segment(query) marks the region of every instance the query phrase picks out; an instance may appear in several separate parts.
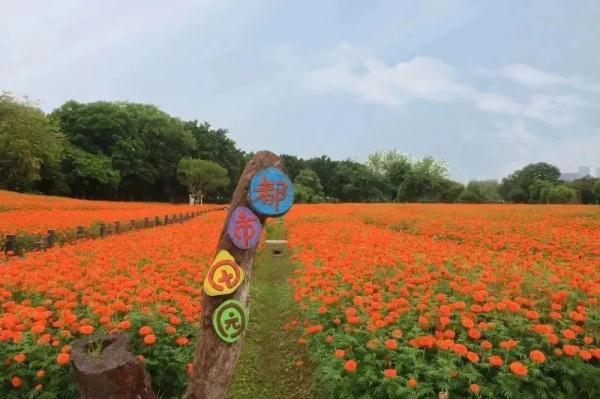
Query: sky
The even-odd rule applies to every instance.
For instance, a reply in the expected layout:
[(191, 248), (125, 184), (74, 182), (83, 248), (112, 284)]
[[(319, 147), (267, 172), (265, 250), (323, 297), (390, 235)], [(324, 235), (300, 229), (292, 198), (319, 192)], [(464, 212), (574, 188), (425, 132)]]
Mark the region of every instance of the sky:
[(499, 178), (531, 162), (545, 161), (559, 166), (563, 172), (574, 171), (580, 166), (600, 167), (600, 2), (595, 0), (410, 1), (360, 0), (313, 1), (153, 0), (38, 0), (2, 0), (0, 8), (0, 90), (35, 99), (47, 113), (71, 99), (82, 102), (113, 100), (150, 103), (177, 117), (210, 122), (211, 126), (228, 129), (232, 138), (246, 151), (268, 150), (306, 157), (328, 154), (331, 158), (364, 161), (370, 152), (395, 149), (418, 158), (428, 155), (447, 162), (452, 177), (459, 180)]

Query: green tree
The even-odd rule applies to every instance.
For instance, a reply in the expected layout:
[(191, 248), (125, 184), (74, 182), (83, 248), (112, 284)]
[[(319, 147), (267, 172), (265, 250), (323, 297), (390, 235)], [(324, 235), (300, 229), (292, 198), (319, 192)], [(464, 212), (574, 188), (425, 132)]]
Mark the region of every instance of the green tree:
[(595, 201), (593, 190), (593, 187), (596, 182), (600, 180), (600, 179), (588, 176), (582, 177), (584, 178), (577, 179), (571, 182), (567, 183), (567, 185), (574, 189), (577, 193), (579, 202), (586, 204), (594, 203)]
[(459, 200), (460, 202), (477, 203), (493, 203), (502, 201), (502, 198), (499, 193), (498, 189), (499, 185), (496, 180), (482, 180), (480, 181), (470, 181), (460, 195)]
[(332, 160), (328, 155), (323, 155), (320, 157), (316, 157), (305, 160), (303, 165), (303, 169), (306, 168), (315, 171), (319, 178), (324, 190), (325, 197), (330, 200), (336, 197), (337, 193), (336, 191), (339, 187), (336, 183), (335, 179), (336, 175), (335, 170), (342, 161), (338, 161)]
[(120, 173), (112, 167), (111, 159), (105, 155), (88, 153), (75, 146), (68, 146), (63, 159), (63, 169), (67, 178), (68, 185), (71, 189), (70, 194), (77, 197), (86, 198), (94, 198), (106, 196), (112, 191), (116, 190), (120, 182)]
[(111, 159), (112, 168), (119, 172), (121, 179), (118, 191), (121, 198), (138, 199), (173, 199), (182, 191), (176, 177), (177, 162), (183, 157), (192, 155), (196, 142), (193, 136), (185, 127), (183, 122), (150, 105), (121, 102), (98, 102), (85, 104), (69, 101), (51, 114), (52, 119), (57, 122), (71, 143), (90, 154), (106, 156)]
[(505, 200), (516, 202), (527, 202), (530, 198), (529, 187), (537, 180), (547, 181), (552, 184), (557, 184), (560, 176), (560, 170), (555, 166), (540, 161), (539, 163), (529, 164), (506, 177), (502, 181), (499, 188), (499, 192)]
[(551, 187), (548, 193), (548, 202), (554, 204), (559, 204), (572, 203), (576, 202), (577, 198), (576, 192), (572, 188), (565, 185), (558, 185)]
[(295, 178), (294, 184), (296, 193), (296, 198), (298, 202), (302, 202), (315, 203), (324, 201), (323, 194), (323, 188), (317, 174), (313, 171), (309, 169), (302, 169)]
[(594, 184), (592, 188), (592, 192), (596, 203), (599, 204), (600, 204), (600, 179), (598, 179)]
[(228, 172), (230, 179), (230, 184), (217, 190), (216, 194), (228, 199), (234, 189), (246, 163), (250, 159), (249, 155), (240, 150), (232, 139), (227, 136), (228, 131), (224, 129), (213, 129), (208, 122), (189, 121), (185, 123), (185, 129), (195, 138), (195, 145), (191, 153), (191, 157), (215, 162), (224, 167)]
[(33, 103), (27, 100), (18, 100), (7, 93), (0, 93), (0, 187), (20, 191), (29, 191), (34, 189), (36, 184), (42, 180), (42, 173), (44, 168), (53, 168), (58, 165), (64, 141), (63, 137), (58, 127), (47, 119), (45, 114)]
[(535, 179), (528, 189), (529, 197), (529, 202), (542, 203), (550, 203), (550, 199), (549, 196), (552, 189), (556, 184), (547, 180)]
[(394, 199), (396, 196), (398, 188), (402, 184), (409, 174), (412, 168), (412, 162), (409, 156), (398, 152), (395, 150), (384, 152), (375, 152), (368, 155), (367, 166), (374, 172), (385, 177), (387, 186), (385, 190), (390, 199)]
[(415, 201), (426, 202), (436, 202), (440, 200), (441, 192), (443, 185), (447, 179), (448, 170), (445, 164), (436, 160), (431, 157), (426, 157), (421, 160), (414, 163), (410, 171), (398, 188), (397, 197), (398, 201), (417, 202)]
[(200, 203), (202, 204), (205, 196), (214, 192), (220, 188), (229, 185), (230, 181), (227, 170), (215, 162), (205, 160), (188, 158), (184, 158), (179, 163), (177, 169), (177, 176), (182, 185), (187, 186), (190, 194), (200, 199)]
[(463, 191), (465, 187), (464, 185), (458, 182), (448, 179), (444, 179), (440, 186), (439, 201), (446, 203), (453, 203), (458, 201), (459, 197)]
[(376, 174), (365, 165), (360, 163), (349, 160), (338, 162), (332, 177), (332, 187), (331, 191), (334, 197), (344, 202), (376, 202), (383, 200), (383, 194), (381, 190), (383, 182), (380, 176)]

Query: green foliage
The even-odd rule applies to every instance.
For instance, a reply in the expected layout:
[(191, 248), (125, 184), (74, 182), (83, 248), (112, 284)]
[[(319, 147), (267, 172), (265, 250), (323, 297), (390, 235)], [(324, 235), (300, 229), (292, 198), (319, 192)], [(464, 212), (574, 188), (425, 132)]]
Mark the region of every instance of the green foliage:
[(317, 174), (313, 171), (309, 169), (303, 169), (298, 174), (294, 182), (295, 192), (295, 201), (303, 203), (316, 203), (324, 201), (324, 191)]
[(350, 160), (346, 160), (338, 163), (333, 173), (331, 192), (333, 196), (344, 202), (357, 202), (361, 201), (368, 202), (374, 202), (383, 200), (383, 193), (381, 189), (384, 183), (380, 176), (376, 174), (365, 165)]
[(54, 167), (58, 164), (63, 144), (63, 138), (56, 125), (49, 121), (41, 110), (34, 104), (26, 100), (18, 100), (6, 93), (0, 93), (0, 187), (20, 191), (30, 191), (36, 188), (36, 183), (42, 180), (42, 172), (44, 167)]
[(600, 204), (600, 179), (598, 179), (594, 184), (592, 188), (592, 193), (597, 204)]
[(418, 202), (436, 202), (440, 200), (440, 194), (442, 188), (446, 182), (448, 171), (445, 164), (435, 160), (431, 157), (425, 157), (422, 160), (415, 162), (404, 180), (397, 189), (397, 198), (399, 201)]
[(498, 190), (499, 185), (496, 180), (484, 180), (480, 181), (470, 181), (460, 195), (459, 200), (460, 202), (473, 203), (490, 203), (501, 202), (502, 200)]
[(214, 192), (221, 187), (227, 186), (230, 182), (227, 170), (215, 162), (199, 159), (185, 158), (179, 162), (177, 169), (177, 175), (180, 182), (188, 187), (190, 193), (195, 196), (199, 197), (201, 204), (206, 195)]
[(567, 185), (575, 190), (578, 198), (578, 202), (585, 204), (593, 204), (596, 200), (594, 192), (594, 187), (600, 180), (599, 178), (595, 178), (588, 176), (567, 183)]
[(577, 198), (576, 192), (572, 188), (565, 185), (557, 185), (550, 188), (548, 194), (548, 202), (554, 204), (561, 204), (572, 203), (576, 202)]
[[(537, 181), (544, 181), (550, 184), (557, 184), (560, 176), (560, 170), (556, 167), (547, 163), (541, 162), (533, 164), (529, 164), (522, 168), (514, 172), (503, 180), (499, 187), (499, 192), (505, 200), (513, 202), (527, 202), (531, 199), (530, 187)], [(534, 199), (539, 195), (539, 188), (534, 188)]]

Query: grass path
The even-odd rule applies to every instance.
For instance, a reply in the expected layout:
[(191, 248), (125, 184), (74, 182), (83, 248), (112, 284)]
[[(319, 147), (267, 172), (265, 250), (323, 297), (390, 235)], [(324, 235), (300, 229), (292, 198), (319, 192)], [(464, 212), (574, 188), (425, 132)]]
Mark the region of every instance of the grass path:
[[(294, 334), (283, 330), (284, 324), (297, 315), (297, 306), (293, 300), (293, 291), (287, 280), (293, 274), (294, 266), (286, 249), (281, 256), (274, 256), (269, 249), (265, 248), (256, 259), (252, 272), (250, 318), (243, 348), (235, 372), (234, 379), (228, 394), (228, 399), (246, 399), (250, 398), (271, 399), (306, 399), (316, 397), (309, 391), (311, 378), (309, 366), (297, 367), (295, 362), (303, 357)], [(283, 226), (279, 221), (266, 227), (267, 238), (274, 239), (286, 238)]]

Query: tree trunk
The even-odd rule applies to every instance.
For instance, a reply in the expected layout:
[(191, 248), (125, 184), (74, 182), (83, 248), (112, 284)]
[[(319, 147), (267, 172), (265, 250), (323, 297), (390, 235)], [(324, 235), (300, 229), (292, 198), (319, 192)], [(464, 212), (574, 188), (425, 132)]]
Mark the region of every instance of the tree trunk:
[(73, 346), (72, 353), (72, 362), (82, 399), (155, 399), (156, 397), (152, 389), (149, 377), (144, 368), (127, 349), (127, 335), (123, 334), (113, 335), (94, 336), (78, 340)]
[[(243, 338), (232, 344), (226, 343), (220, 340), (213, 328), (212, 321), (212, 316), (216, 308), (224, 299), (237, 299), (250, 310), (249, 286), (252, 268), (252, 264), (256, 248), (240, 249), (233, 244), (227, 233), (227, 224), (232, 212), (239, 206), (248, 206), (248, 189), (252, 178), (257, 171), (270, 166), (278, 167), (283, 170), (283, 164), (280, 158), (271, 152), (265, 151), (259, 151), (247, 164), (240, 178), (232, 199), (215, 254), (222, 250), (228, 251), (244, 271), (245, 279), (239, 288), (232, 294), (225, 297), (212, 297), (203, 293), (202, 302), (202, 312), (197, 350), (193, 366), (193, 372), (185, 395), (185, 399), (221, 399), (225, 397), (241, 350)], [(266, 218), (257, 214), (262, 224)]]

